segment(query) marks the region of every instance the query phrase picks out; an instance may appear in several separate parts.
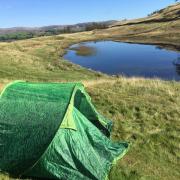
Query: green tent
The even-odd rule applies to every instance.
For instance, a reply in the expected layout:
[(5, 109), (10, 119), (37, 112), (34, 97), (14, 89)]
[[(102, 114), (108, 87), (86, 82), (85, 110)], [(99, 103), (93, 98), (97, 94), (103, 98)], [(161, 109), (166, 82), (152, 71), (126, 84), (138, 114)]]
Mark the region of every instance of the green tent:
[(1, 94), (0, 99), (0, 171), (9, 173), (16, 176), (22, 175), (29, 177), (47, 178), (69, 180), (85, 180), (91, 179), (96, 180), (106, 179), (111, 166), (127, 152), (128, 147), (128, 143), (124, 142), (113, 142), (109, 139), (112, 123), (97, 112), (83, 86), (81, 83), (30, 83), (17, 81), (8, 85)]

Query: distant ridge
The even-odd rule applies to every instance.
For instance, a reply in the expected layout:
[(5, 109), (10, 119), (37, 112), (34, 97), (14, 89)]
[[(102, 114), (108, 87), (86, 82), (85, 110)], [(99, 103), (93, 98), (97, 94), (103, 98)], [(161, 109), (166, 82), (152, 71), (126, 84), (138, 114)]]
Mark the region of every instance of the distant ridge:
[(86, 27), (90, 26), (94, 24), (101, 25), (109, 26), (113, 24), (118, 21), (112, 20), (108, 20), (110, 21), (91, 22), (79, 23), (71, 25), (53, 25), (38, 27), (20, 27), (4, 28), (0, 28), (0, 35), (5, 34), (13, 33), (26, 32), (36, 33), (39, 32), (55, 30), (62, 30), (66, 28), (69, 28), (73, 31), (78, 31), (76, 32), (83, 31), (84, 31)]

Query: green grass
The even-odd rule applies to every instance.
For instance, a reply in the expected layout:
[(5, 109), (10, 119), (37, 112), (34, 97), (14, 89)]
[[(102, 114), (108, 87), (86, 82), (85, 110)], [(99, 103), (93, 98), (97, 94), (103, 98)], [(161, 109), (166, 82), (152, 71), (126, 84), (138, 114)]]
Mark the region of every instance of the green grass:
[(88, 87), (88, 91), (92, 98), (93, 102), (101, 113), (105, 115), (114, 121), (114, 127), (112, 135), (113, 139), (118, 141), (125, 140), (133, 143), (127, 155), (114, 166), (109, 176), (111, 180), (122, 179), (168, 179), (175, 180), (180, 179), (180, 173), (179, 169), (180, 165), (180, 138), (179, 134), (180, 130), (180, 84), (173, 82), (165, 82), (158, 80), (125, 79), (121, 78), (118, 80), (111, 84), (107, 83), (100, 84)]
[(114, 124), (112, 135), (113, 140), (118, 141), (128, 141), (131, 143), (131, 147), (129, 151), (122, 160), (118, 161), (117, 165), (113, 167), (109, 176), (110, 180), (129, 179), (129, 180), (140, 179), (163, 179), (176, 180), (180, 178), (180, 174), (179, 170), (180, 164), (179, 157), (180, 159), (180, 153), (179, 149), (180, 145), (180, 138), (179, 134), (180, 128), (180, 83), (174, 82), (167, 82), (159, 80), (148, 80), (136, 78), (125, 78), (121, 77), (110, 80), (109, 79), (88, 81), (84, 82), (87, 90), (91, 97), (93, 102), (99, 111), (108, 118), (113, 120)]
[[(58, 36), (44, 37), (8, 43), (0, 43), (0, 92), (9, 81), (18, 79), (32, 81), (49, 81), (53, 82), (72, 81), (81, 81), (85, 84), (94, 104), (101, 113), (114, 121), (114, 127), (112, 135), (113, 139), (119, 141), (123, 140), (130, 141), (132, 145), (128, 154), (113, 167), (109, 176), (111, 180), (122, 179), (168, 179), (173, 180), (180, 179), (180, 174), (179, 169), (180, 165), (179, 161), (180, 155), (180, 138), (179, 134), (180, 128), (180, 83), (176, 82), (167, 82), (159, 80), (150, 80), (135, 78), (117, 78), (108, 76), (97, 72), (91, 71), (76, 65), (70, 63), (62, 58), (67, 47), (72, 44), (84, 41), (104, 39), (109, 35), (101, 35), (91, 32), (70, 34)], [(1, 174), (0, 179), (14, 179)]]
[(64, 60), (62, 56), (64, 55), (66, 47), (73, 43), (77, 43), (86, 40), (92, 40), (96, 38), (92, 33), (86, 32), (88, 33), (80, 33), (69, 35), (49, 37), (30, 39), (32, 40), (24, 40), (16, 42), (6, 43), (0, 43), (0, 82), (6, 79), (12, 80), (17, 79), (21, 79), (35, 81), (56, 81), (77, 80), (81, 78), (86, 79), (95, 79), (105, 75), (88, 70)]

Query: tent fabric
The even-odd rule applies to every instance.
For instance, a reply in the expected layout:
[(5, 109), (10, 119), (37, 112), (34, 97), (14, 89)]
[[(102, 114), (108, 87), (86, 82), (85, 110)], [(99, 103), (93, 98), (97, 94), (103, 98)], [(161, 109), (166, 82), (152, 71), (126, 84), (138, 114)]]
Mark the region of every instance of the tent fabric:
[(112, 126), (112, 122), (99, 114), (93, 105), (89, 96), (85, 91), (84, 86), (80, 83), (33, 83), (17, 81), (7, 86), (1, 94), (0, 99), (0, 171), (7, 172), (14, 175), (22, 175), (32, 177), (59, 179), (72, 179), (76, 180), (85, 179), (90, 179), (99, 180), (107, 178), (108, 173), (113, 163), (122, 157), (127, 151), (129, 147), (128, 143), (124, 142), (113, 142), (109, 139)]

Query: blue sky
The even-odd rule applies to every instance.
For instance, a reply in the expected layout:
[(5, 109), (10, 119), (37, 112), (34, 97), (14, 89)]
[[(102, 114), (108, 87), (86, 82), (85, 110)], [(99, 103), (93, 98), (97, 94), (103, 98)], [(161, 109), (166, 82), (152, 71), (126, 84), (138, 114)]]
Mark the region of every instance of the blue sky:
[(0, 28), (7, 27), (26, 26), (30, 27), (39, 26), (61, 24), (73, 24), (81, 22), (98, 21), (108, 20), (117, 19), (115, 20), (122, 19), (127, 18), (127, 19), (143, 17), (155, 10), (163, 8), (173, 3), (173, 0), (0, 0)]

